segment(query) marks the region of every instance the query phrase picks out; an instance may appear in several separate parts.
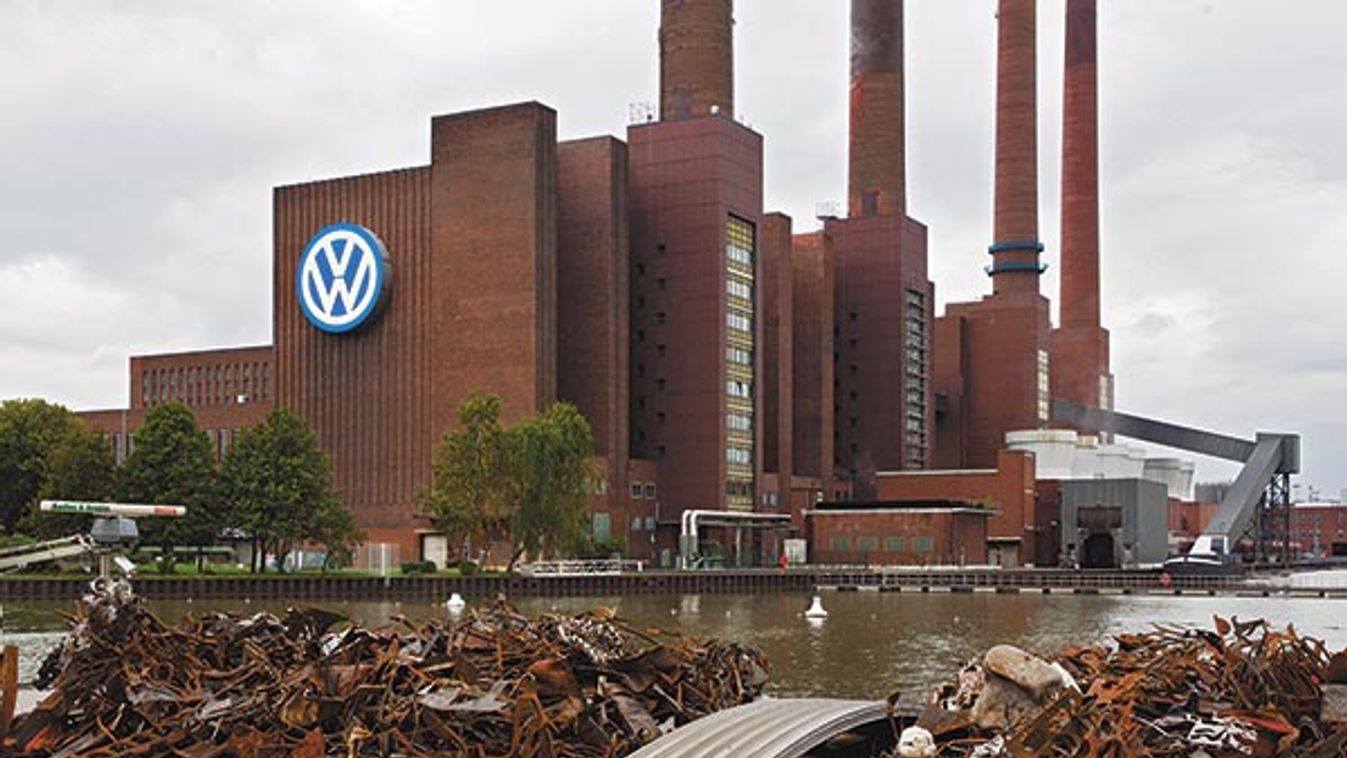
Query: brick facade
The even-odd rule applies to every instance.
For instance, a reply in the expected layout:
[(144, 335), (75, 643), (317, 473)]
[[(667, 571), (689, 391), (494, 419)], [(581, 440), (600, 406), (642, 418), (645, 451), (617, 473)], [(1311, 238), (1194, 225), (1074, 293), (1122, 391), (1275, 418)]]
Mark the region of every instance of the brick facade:
[(811, 562), (827, 564), (912, 565), (983, 565), (987, 563), (988, 524), (991, 513), (988, 509), (943, 504), (889, 503), (881, 501), (873, 503), (823, 503), (806, 513)]
[(1039, 537), (1050, 524), (1042, 521), (1044, 516), (1036, 507), (1036, 486), (1033, 454), (1019, 451), (1003, 450), (998, 454), (996, 469), (958, 470), (940, 470), (916, 472), (880, 472), (876, 479), (877, 499), (883, 501), (912, 501), (953, 500), (982, 505), (993, 509), (987, 528), (987, 540), (1012, 545), (1016, 565), (1039, 561), (1038, 548)]
[[(627, 490), (629, 449), (629, 241), (627, 195), (627, 145), (609, 136), (561, 143), (558, 149), (558, 249), (557, 253), (558, 311), (557, 377), (559, 399), (575, 404), (590, 422), (607, 482), (602, 486), (619, 494)], [(612, 535), (635, 546), (629, 510), (624, 499), (597, 492), (591, 499), (591, 512), (611, 513)]]
[(836, 256), (834, 316), (834, 468), (841, 476), (856, 478), (878, 470), (922, 469), (929, 466), (929, 432), (932, 415), (930, 331), (933, 323), (934, 288), (927, 278), (926, 226), (903, 215), (828, 220), (825, 227)]
[(763, 402), (763, 471), (776, 475), (775, 487), (763, 491), (774, 494), (776, 503), (788, 499), (790, 475), (793, 463), (793, 401), (794, 397), (793, 354), (794, 317), (793, 302), (792, 223), (789, 217), (777, 212), (764, 215), (760, 246), (763, 276), (758, 288), (763, 314), (763, 373), (761, 379)]
[[(758, 251), (748, 264), (754, 284), (762, 282), (762, 136), (722, 115), (634, 126), (629, 131), (631, 226), (631, 397), (632, 455), (660, 462), (664, 485), (662, 502), (669, 517), (689, 508), (752, 508), (757, 493), (736, 493), (737, 503), (728, 495), (727, 426), (730, 334), (727, 262), (727, 227), (733, 217), (745, 221), (757, 231)], [(759, 387), (749, 387), (751, 398), (739, 398), (752, 408), (753, 455), (746, 469), (761, 471), (762, 395)], [(750, 321), (752, 377), (762, 377), (762, 317), (755, 300)]]

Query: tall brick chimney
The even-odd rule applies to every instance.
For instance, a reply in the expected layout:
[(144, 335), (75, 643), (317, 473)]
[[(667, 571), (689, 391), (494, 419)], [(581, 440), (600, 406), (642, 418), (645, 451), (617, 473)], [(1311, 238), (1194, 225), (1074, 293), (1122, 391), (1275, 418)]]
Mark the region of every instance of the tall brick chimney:
[(661, 55), (661, 119), (668, 121), (704, 116), (716, 112), (732, 117), (734, 108), (733, 63), (733, 0), (662, 0), (661, 26), (659, 32)]
[(1036, 110), (1036, 0), (999, 0), (998, 20), (997, 83), (995, 174), (994, 242), (990, 249), (994, 262), (989, 270), (994, 278), (994, 292), (1038, 292), (1042, 266), (1038, 259), (1043, 247), (1039, 240), (1038, 205)]
[(905, 153), (903, 0), (851, 0), (851, 71), (849, 169), (849, 213), (851, 217), (905, 214)]
[(1066, 28), (1062, 178), (1061, 317), (1062, 327), (1100, 327), (1099, 232), (1096, 22), (1096, 0), (1068, 0), (1066, 8)]

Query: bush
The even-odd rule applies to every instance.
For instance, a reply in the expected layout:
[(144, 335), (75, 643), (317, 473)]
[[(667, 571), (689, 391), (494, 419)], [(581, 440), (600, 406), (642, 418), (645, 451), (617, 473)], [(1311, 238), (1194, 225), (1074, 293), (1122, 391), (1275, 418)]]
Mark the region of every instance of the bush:
[(582, 536), (577, 542), (575, 548), (575, 557), (590, 560), (608, 559), (614, 557), (626, 557), (626, 546), (623, 540), (617, 538), (595, 539), (591, 534)]
[(415, 561), (405, 562), (400, 565), (401, 571), (404, 575), (429, 574), (435, 574), (438, 570), (436, 563), (427, 559), (426, 561)]
[(479, 570), (479, 566), (475, 561), (464, 559), (459, 562), (458, 567), (460, 574), (464, 576), (469, 576), (477, 574)]

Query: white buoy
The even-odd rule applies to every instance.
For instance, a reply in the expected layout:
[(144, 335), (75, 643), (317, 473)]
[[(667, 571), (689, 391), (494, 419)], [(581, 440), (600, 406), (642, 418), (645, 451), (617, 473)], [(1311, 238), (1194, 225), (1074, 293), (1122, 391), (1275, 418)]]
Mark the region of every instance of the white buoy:
[(466, 602), (458, 592), (453, 592), (445, 604), (448, 609), (455, 612), (462, 611), (466, 606)]
[(814, 594), (811, 606), (804, 614), (806, 618), (813, 619), (823, 619), (828, 617), (828, 611), (823, 607), (820, 596)]

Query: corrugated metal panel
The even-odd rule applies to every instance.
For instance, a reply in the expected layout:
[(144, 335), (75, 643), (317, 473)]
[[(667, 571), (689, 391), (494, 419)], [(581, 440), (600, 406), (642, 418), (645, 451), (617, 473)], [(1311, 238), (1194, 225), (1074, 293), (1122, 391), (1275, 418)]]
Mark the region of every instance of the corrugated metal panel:
[(824, 699), (763, 699), (753, 703), (719, 712), (679, 728), (634, 753), (632, 758), (796, 758), (833, 737), (885, 717), (885, 702)]

